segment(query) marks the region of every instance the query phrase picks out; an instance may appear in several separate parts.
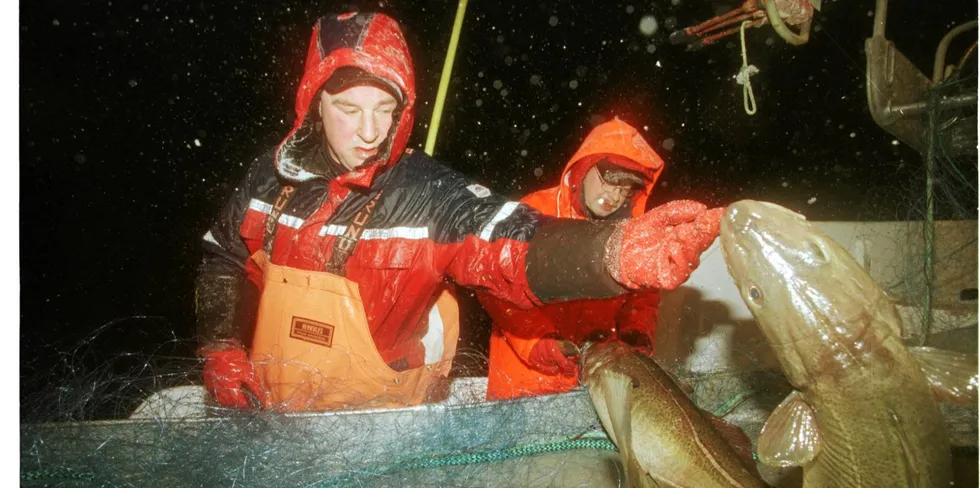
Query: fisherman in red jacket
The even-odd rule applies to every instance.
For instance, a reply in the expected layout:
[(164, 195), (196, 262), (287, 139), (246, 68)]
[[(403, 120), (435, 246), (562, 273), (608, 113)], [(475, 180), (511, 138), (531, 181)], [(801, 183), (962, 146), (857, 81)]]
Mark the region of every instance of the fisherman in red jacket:
[(527, 308), (561, 300), (614, 297), (636, 289), (676, 287), (690, 276), (702, 253), (717, 236), (721, 212), (692, 201), (673, 202), (634, 219), (600, 225), (584, 220), (549, 218), (521, 203), (509, 201), (422, 153), (405, 148), (413, 125), (416, 94), (412, 60), (398, 23), (382, 13), (351, 13), (323, 16), (315, 23), (296, 100), (294, 127), (277, 147), (254, 160), (204, 239), (204, 255), (196, 281), (197, 333), (205, 386), (219, 404), (240, 409), (255, 406), (286, 411), (312, 411), (416, 405), (429, 400), (437, 382), (448, 374), (458, 334), (458, 310), (444, 283), (447, 279)]
[[(582, 300), (550, 304), (526, 310), (488, 294), (478, 293), (478, 298), (493, 320), (489, 351), (488, 401), (569, 391), (578, 385), (577, 350), (585, 341), (613, 338), (627, 342), (647, 354), (652, 354), (660, 296), (658, 290), (651, 289), (600, 300)], [(641, 216), (651, 192), (663, 169), (663, 161), (635, 128), (617, 118), (595, 127), (566, 165), (558, 185), (529, 194), (521, 201), (548, 216), (599, 221)]]

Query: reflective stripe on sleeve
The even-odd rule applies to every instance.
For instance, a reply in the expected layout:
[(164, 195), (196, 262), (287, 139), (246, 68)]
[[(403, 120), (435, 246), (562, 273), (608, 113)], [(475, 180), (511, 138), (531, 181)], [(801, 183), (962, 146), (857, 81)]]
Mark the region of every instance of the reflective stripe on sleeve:
[(518, 202), (509, 201), (503, 205), (497, 213), (482, 230), (479, 237), (484, 240), (489, 242), (496, 225), (511, 215), (520, 203)]

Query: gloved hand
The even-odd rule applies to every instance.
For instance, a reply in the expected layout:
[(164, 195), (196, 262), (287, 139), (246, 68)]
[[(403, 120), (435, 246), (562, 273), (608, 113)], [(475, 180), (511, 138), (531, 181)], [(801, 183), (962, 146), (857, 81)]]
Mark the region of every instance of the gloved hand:
[(646, 334), (637, 330), (625, 330), (617, 334), (617, 339), (641, 353), (647, 355), (652, 355), (653, 349), (653, 344), (651, 338)]
[(651, 287), (665, 289), (673, 289), (683, 283), (700, 263), (699, 257), (717, 237), (724, 208), (707, 209), (702, 203), (686, 200), (679, 200), (654, 208), (639, 217), (627, 220), (610, 237), (606, 244), (605, 265), (613, 279), (627, 288), (636, 289)]
[(578, 373), (577, 367), (577, 347), (569, 341), (553, 335), (546, 335), (537, 341), (532, 347), (528, 357), (528, 362), (531, 367), (547, 375), (559, 375), (570, 377), (576, 377)]
[(254, 405), (254, 399), (251, 403), (245, 392), (246, 387), (259, 403), (265, 397), (265, 393), (257, 377), (251, 361), (242, 347), (238, 346), (230, 346), (223, 349), (211, 351), (203, 354), (204, 361), (203, 378), (205, 387), (220, 405), (240, 409), (257, 408), (262, 405)]

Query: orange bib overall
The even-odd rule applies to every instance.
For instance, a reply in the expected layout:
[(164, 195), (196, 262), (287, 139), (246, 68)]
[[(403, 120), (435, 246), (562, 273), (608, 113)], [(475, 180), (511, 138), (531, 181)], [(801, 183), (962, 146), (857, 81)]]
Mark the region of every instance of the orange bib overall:
[(459, 333), (458, 304), (450, 292), (444, 289), (436, 301), (429, 316), (429, 332), (439, 334), (438, 325), (442, 324), (441, 340), (442, 354), (434, 363), (400, 372), (391, 369), (378, 352), (371, 334), (357, 284), (343, 277), (326, 272), (302, 270), (272, 264), (261, 250), (252, 257), (264, 272), (264, 287), (260, 301), (251, 357), (267, 395), (263, 400), (264, 407), (288, 412), (412, 406), (426, 402), (439, 383), (450, 371)]

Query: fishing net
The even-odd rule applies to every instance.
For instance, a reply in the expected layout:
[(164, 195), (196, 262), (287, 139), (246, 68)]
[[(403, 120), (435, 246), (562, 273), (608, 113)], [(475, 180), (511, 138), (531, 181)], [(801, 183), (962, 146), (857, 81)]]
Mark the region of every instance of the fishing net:
[(152, 319), (134, 317), (107, 324), (60, 360), (50, 372), (52, 387), (31, 398), (30, 423), (21, 427), (21, 486), (616, 486), (615, 448), (598, 427), (586, 392), (494, 403), (485, 402), (485, 377), (457, 377), (439, 403), (404, 409), (384, 409), (325, 414), (242, 413), (212, 405), (199, 385), (199, 364), (181, 352), (191, 345), (175, 338), (148, 354), (122, 354), (114, 361), (85, 364), (95, 348), (124, 329)]

